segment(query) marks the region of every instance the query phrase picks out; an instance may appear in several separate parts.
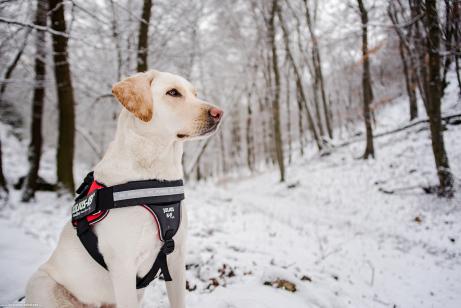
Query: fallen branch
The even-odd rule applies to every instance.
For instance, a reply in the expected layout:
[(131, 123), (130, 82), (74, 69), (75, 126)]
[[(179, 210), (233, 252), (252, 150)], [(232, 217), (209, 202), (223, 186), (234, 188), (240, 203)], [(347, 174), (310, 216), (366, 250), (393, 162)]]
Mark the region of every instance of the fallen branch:
[[(374, 139), (377, 138), (397, 133), (416, 126), (422, 124), (429, 123), (429, 119), (423, 119), (408, 124), (393, 130), (381, 133), (375, 134), (373, 136)], [(333, 145), (333, 148), (338, 148), (346, 146), (356, 142), (365, 141), (363, 138), (357, 138), (339, 144)], [(442, 117), (441, 119), (443, 122), (447, 122), (453, 119), (456, 119), (461, 120), (461, 114), (452, 114), (454, 115), (450, 115)]]

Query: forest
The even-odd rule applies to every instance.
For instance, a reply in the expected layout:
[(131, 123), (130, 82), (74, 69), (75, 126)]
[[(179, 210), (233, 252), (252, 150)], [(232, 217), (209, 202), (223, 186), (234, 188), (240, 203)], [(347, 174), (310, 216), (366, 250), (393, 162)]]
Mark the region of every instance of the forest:
[[(198, 224), (190, 231), (192, 256), (187, 262), (189, 307), (197, 307), (206, 302), (212, 307), (412, 307), (460, 307), (461, 241), (461, 125), (461, 0), (223, 0), (177, 1), (155, 0), (0, 0), (0, 229), (5, 231), (0, 247), (11, 252), (0, 254), (2, 272), (9, 278), (0, 285), (0, 305), (20, 301), (31, 264), (38, 265), (56, 244), (60, 228), (68, 217), (75, 189), (103, 156), (114, 135), (121, 106), (111, 93), (113, 84), (135, 73), (152, 69), (179, 74), (196, 85), (198, 96), (226, 110), (222, 126), (212, 138), (186, 143), (183, 161), (184, 177), (193, 200), (190, 224)], [(168, 307), (164, 289), (148, 291), (146, 308), (162, 297), (160, 307)], [(21, 250), (19, 242), (30, 243), (39, 257), (15, 261)], [(212, 214), (209, 226), (201, 225), (209, 208), (221, 208), (221, 213)], [(437, 280), (422, 287), (423, 267)], [(397, 281), (407, 286), (401, 291), (394, 285)], [(54, 225), (38, 222), (49, 218)], [(404, 279), (398, 273), (408, 269)]]

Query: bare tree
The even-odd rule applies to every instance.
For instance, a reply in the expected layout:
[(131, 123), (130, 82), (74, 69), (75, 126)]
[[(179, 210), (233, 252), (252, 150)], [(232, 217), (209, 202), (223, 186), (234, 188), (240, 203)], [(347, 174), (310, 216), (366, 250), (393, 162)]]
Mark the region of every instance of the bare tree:
[(313, 21), (311, 15), (309, 5), (307, 0), (304, 0), (305, 14), (307, 26), (311, 38), (312, 48), (312, 58), (314, 78), (314, 95), (315, 105), (317, 106), (318, 118), (318, 126), (321, 128), (320, 131), (323, 131), (322, 126), (322, 118), (320, 114), (320, 107), (318, 103), (319, 95), (319, 91), (322, 101), (323, 113), (328, 135), (331, 140), (333, 137), (333, 132), (330, 115), (329, 106), (326, 96), (325, 87), (322, 69), (322, 65), (317, 35), (315, 34)]
[(283, 147), (281, 132), (280, 107), (280, 74), (278, 64), (277, 52), (276, 39), (276, 25), (275, 18), (279, 9), (278, 5), (277, 0), (273, 0), (272, 3), (269, 17), (268, 28), (268, 33), (272, 51), (272, 66), (274, 77), (274, 90), (272, 102), (272, 106), (274, 126), (274, 132), (275, 146), (277, 162), (279, 167), (280, 175), (280, 181), (283, 182), (285, 181), (285, 169)]
[[(36, 47), (34, 71), (35, 71), (35, 80), (32, 104), (31, 119), (30, 134), (31, 138), (28, 150), (29, 171), (24, 180), (22, 196), (22, 201), (26, 202), (33, 198), (36, 190), (43, 141), (42, 132), (42, 118), (45, 93), (46, 59), (46, 32), (42, 31), (36, 31), (35, 45)], [(38, 0), (37, 3), (35, 18), (35, 24), (39, 26), (46, 26), (47, 20), (47, 14), (48, 4), (46, 0)]]
[[(300, 69), (298, 67), (295, 62), (294, 57), (289, 44), (289, 33), (284, 20), (283, 15), (279, 9), (278, 11), (278, 15), (283, 34), (284, 41), (285, 45), (285, 49), (287, 54), (288, 59), (293, 69), (295, 75), (297, 90), (300, 100), (298, 98), (298, 102), (304, 103), (299, 108), (301, 113), (303, 108), (306, 112), (309, 128), (319, 150), (323, 150), (323, 143), (315, 126), (315, 124), (310, 107), (308, 104), (307, 96), (305, 93), (303, 86)], [(302, 129), (302, 118), (299, 118), (300, 134)], [(299, 137), (302, 138), (302, 136)]]
[(400, 1), (393, 2), (392, 0), (389, 5), (388, 10), (388, 14), (394, 26), (394, 29), (398, 37), (399, 41), (399, 52), (402, 63), (403, 72), (405, 79), (405, 84), (408, 97), (409, 101), (410, 121), (416, 118), (418, 115), (417, 98), (416, 93), (417, 83), (414, 64), (412, 51), (411, 51), (407, 37), (410, 37), (412, 32), (413, 24), (410, 23), (407, 27), (407, 35), (404, 34), (399, 23), (399, 15), (397, 11), (397, 6), (399, 3), (399, 8), (402, 12), (404, 9)]
[(114, 46), (116, 50), (117, 66), (117, 79), (115, 80), (120, 80), (122, 75), (122, 52), (120, 44), (119, 32), (115, 7), (114, 0), (109, 0), (112, 16), (111, 24), (112, 32), (112, 37), (114, 41)]
[(247, 162), (248, 168), (252, 171), (254, 170), (255, 164), (255, 156), (254, 151), (255, 153), (254, 143), (253, 132), (253, 128), (252, 115), (253, 117), (252, 104), (253, 98), (251, 88), (248, 92), (247, 110), (246, 133), (246, 140), (247, 152), (246, 154), (247, 158)]
[(152, 0), (144, 0), (142, 12), (142, 17), (140, 21), (138, 41), (137, 56), (137, 72), (142, 72), (147, 71), (148, 67), (148, 36), (150, 20), (151, 16)]
[[(58, 103), (59, 120), (58, 125), (57, 171), (57, 184), (66, 190), (73, 193), (74, 187), (73, 168), (75, 124), (74, 97), (70, 66), (68, 56), (68, 36), (52, 34), (53, 48), (54, 70)], [(49, 13), (51, 17), (51, 26), (54, 31), (61, 33), (67, 33), (64, 10), (65, 6), (64, 0), (49, 0)]]
[(4, 174), (3, 169), (2, 148), (2, 144), (0, 139), (0, 202), (7, 199), (8, 198), (8, 194), (9, 192), (6, 180)]
[(371, 117), (370, 106), (373, 100), (373, 93), (371, 83), (370, 63), (369, 59), (368, 40), (368, 13), (364, 5), (362, 0), (357, 0), (359, 8), (361, 20), (362, 28), (362, 56), (363, 66), (362, 79), (363, 111), (363, 115), (365, 124), (366, 132), (366, 147), (365, 152), (362, 157), (367, 160), (369, 156), (373, 157), (375, 156), (373, 140), (373, 134), (371, 121)]
[(287, 111), (287, 127), (286, 127), (288, 143), (288, 164), (291, 164), (292, 160), (292, 132), (291, 111), (291, 101), (290, 92), (291, 94), (290, 70), (287, 70), (287, 72), (285, 90), (286, 99), (285, 100)]
[(455, 69), (461, 96), (461, 82), (459, 60), (461, 56), (461, 5), (460, 1), (444, 0), (445, 12), (445, 18), (443, 23), (442, 40), (444, 44), (445, 53), (443, 65), (442, 80), (443, 89), (445, 89), (448, 84), (447, 78), (447, 74), (453, 61), (455, 62)]
[(441, 119), (441, 102), (443, 90), (443, 82), (441, 74), (442, 64), (439, 50), (440, 46), (440, 35), (439, 20), (437, 10), (437, 0), (426, 0), (425, 7), (427, 34), (427, 41), (426, 39), (428, 58), (428, 85), (426, 89), (426, 95), (428, 99), (426, 112), (429, 118), (430, 128), (432, 139), (432, 147), (439, 180), (439, 195), (451, 197), (454, 191), (453, 182), (453, 177), (451, 173), (449, 163), (444, 144), (443, 129)]

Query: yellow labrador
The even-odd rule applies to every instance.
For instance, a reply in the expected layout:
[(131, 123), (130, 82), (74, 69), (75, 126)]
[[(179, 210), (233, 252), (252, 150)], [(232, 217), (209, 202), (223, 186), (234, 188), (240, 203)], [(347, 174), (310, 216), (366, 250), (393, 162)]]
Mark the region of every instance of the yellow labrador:
[[(182, 77), (168, 73), (153, 70), (137, 74), (115, 84), (112, 90), (113, 94), (125, 107), (120, 114), (115, 137), (103, 158), (94, 168), (94, 176), (97, 181), (109, 186), (120, 184), (130, 181), (151, 179), (170, 180), (182, 179), (183, 175), (181, 160), (183, 153), (183, 141), (207, 137), (217, 130), (222, 119), (223, 111), (213, 105), (198, 99), (194, 87)], [(157, 255), (162, 244), (157, 235), (158, 230), (151, 216), (141, 207), (126, 207), (111, 211), (107, 218), (93, 227), (99, 239), (99, 250), (103, 255), (109, 270), (105, 270), (91, 258), (78, 238), (75, 230), (70, 222), (65, 225), (56, 248), (48, 261), (39, 268), (29, 281), (26, 292), (26, 303), (37, 304), (46, 308), (115, 306), (119, 308), (134, 308), (140, 306), (144, 291), (136, 289), (136, 276), (143, 277), (150, 268)], [(187, 223), (187, 211), (183, 205), (180, 228), (175, 236), (175, 251), (168, 256), (168, 263), (173, 281), (166, 283), (171, 308), (185, 308), (185, 246)]]

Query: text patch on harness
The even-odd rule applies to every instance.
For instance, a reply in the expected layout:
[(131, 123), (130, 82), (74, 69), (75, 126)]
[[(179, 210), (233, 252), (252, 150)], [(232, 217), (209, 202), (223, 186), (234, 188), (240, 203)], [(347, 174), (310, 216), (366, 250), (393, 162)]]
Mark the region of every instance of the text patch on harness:
[(87, 196), (75, 203), (72, 207), (72, 220), (77, 220), (85, 217), (92, 213), (96, 210), (97, 200), (97, 192), (93, 192), (93, 193)]

